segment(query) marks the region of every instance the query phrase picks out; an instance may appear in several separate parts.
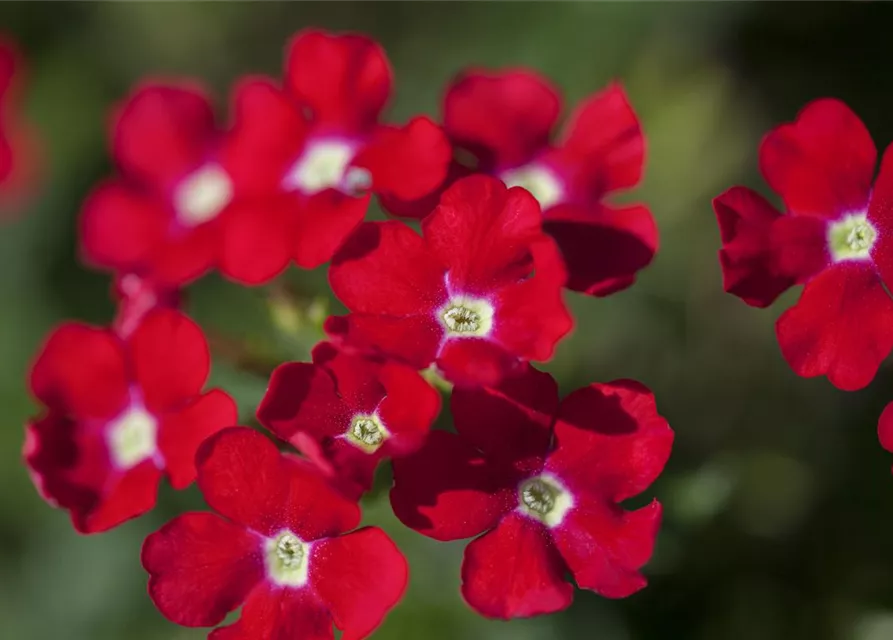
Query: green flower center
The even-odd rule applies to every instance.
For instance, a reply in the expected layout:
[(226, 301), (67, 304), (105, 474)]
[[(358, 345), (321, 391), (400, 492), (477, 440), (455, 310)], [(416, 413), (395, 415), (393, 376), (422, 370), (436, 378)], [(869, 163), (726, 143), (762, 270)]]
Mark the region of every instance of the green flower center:
[(345, 435), (348, 441), (355, 446), (369, 453), (374, 453), (384, 442), (391, 435), (387, 429), (375, 415), (358, 415), (353, 418), (349, 428)]
[(524, 481), (518, 487), (518, 508), (520, 512), (527, 516), (540, 521), (550, 527), (558, 526), (562, 521), (565, 515), (574, 505), (574, 498), (558, 479), (548, 474), (543, 474)]
[(301, 586), (306, 583), (308, 574), (308, 559), (309, 545), (300, 540), (296, 535), (286, 530), (266, 542), (266, 567), (269, 578), (276, 584), (286, 586)]
[(493, 308), (487, 301), (463, 297), (456, 297), (443, 307), (439, 313), (441, 322), (448, 335), (456, 337), (480, 337), (488, 335), (492, 328), (493, 320)]
[(861, 259), (870, 259), (871, 250), (877, 238), (877, 229), (869, 222), (865, 213), (848, 215), (829, 225), (827, 236), (829, 249), (832, 259), (836, 262), (844, 260)]

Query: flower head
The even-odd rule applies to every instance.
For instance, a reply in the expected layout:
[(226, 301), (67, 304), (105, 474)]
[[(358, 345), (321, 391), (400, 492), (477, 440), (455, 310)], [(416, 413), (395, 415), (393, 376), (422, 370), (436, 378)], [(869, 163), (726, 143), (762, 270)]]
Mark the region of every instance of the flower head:
[(592, 385), (574, 392), (559, 402), (556, 384), (550, 375), (530, 369), (492, 389), (455, 389), (451, 404), (457, 434), (435, 430), (417, 454), (395, 460), (391, 501), (398, 518), (411, 528), (440, 541), (479, 536), (467, 546), (462, 571), (462, 594), (471, 607), (485, 616), (506, 619), (559, 611), (570, 604), (574, 587), (565, 578), (569, 572), (578, 586), (612, 598), (625, 597), (646, 585), (639, 571), (651, 556), (662, 512), (657, 502), (635, 511), (625, 511), (618, 503), (642, 492), (658, 477), (669, 455), (674, 433), (657, 412), (652, 394), (638, 382), (624, 381)]
[(360, 522), (360, 508), (336, 492), (322, 477), (293, 457), (280, 454), (267, 438), (247, 428), (231, 428), (211, 437), (200, 449), (197, 457), (198, 483), (207, 502), (216, 513), (187, 513), (179, 516), (145, 539), (141, 560), (149, 576), (149, 595), (163, 615), (179, 624), (192, 627), (219, 625), (230, 611), (243, 606), (239, 620), (210, 634), (215, 639), (246, 638), (333, 638), (332, 624), (342, 630), (344, 640), (360, 640), (368, 636), (401, 598), (407, 583), (408, 569), (404, 557), (383, 531), (369, 526), (345, 534)]
[(32, 367), (30, 385), (34, 396), (45, 406), (45, 414), (28, 424), (24, 457), (37, 488), (48, 501), (70, 512), (75, 528), (84, 534), (106, 530), (151, 509), (155, 505), (157, 486), (161, 476), (166, 474), (175, 488), (183, 489), (195, 479), (194, 453), (205, 437), (237, 421), (235, 402), (220, 389), (202, 393), (210, 365), (208, 349), (200, 329), (184, 315), (172, 310), (156, 310), (147, 315), (132, 332), (124, 337), (111, 330), (71, 322), (61, 325), (49, 337)]
[(351, 310), (351, 315), (329, 319), (325, 328), (341, 342), (403, 361), (420, 370), (435, 364), (446, 379), (459, 384), (490, 384), (520, 369), (525, 360), (549, 360), (557, 342), (572, 329), (572, 320), (561, 298), (565, 273), (555, 245), (541, 230), (539, 206), (523, 188), (508, 189), (496, 178), (480, 175), (458, 181), (444, 193), (436, 210), (422, 222), (422, 237), (401, 222), (367, 223), (359, 228), (337, 254), (328, 274), (334, 294)]
[(754, 306), (766, 307), (791, 286), (805, 284), (800, 300), (779, 318), (776, 328), (782, 354), (797, 374), (806, 377), (826, 375), (832, 385), (851, 391), (866, 386), (893, 347), (893, 301), (885, 290), (883, 281), (893, 282), (893, 162), (889, 149), (873, 187), (872, 183), (876, 160), (876, 147), (862, 122), (844, 103), (833, 99), (821, 99), (806, 106), (794, 122), (781, 125), (767, 135), (760, 148), (760, 166), (765, 179), (782, 200), (786, 210), (783, 214), (761, 196), (746, 187), (733, 187), (713, 200), (722, 240), (720, 255), (725, 290)]
[(21, 201), (32, 192), (37, 173), (39, 149), (36, 136), (28, 122), (22, 117), (21, 110), (22, 62), (16, 46), (0, 35), (0, 220), (21, 207)]

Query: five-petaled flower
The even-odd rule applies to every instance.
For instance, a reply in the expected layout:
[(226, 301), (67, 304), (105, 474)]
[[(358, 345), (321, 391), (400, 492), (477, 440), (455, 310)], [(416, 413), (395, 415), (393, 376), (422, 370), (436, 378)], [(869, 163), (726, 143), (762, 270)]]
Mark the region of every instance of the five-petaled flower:
[(217, 629), (208, 636), (214, 640), (293, 638), (333, 640), (333, 624), (343, 631), (343, 640), (359, 640), (368, 636), (403, 595), (409, 574), (404, 556), (383, 531), (371, 526), (347, 533), (361, 521), (359, 507), (336, 492), (307, 462), (280, 453), (266, 437), (247, 428), (227, 429), (206, 441), (197, 454), (198, 484), (209, 506), (218, 513), (193, 512), (180, 515), (145, 540), (141, 560), (149, 575), (149, 595), (161, 612), (175, 623), (192, 627), (218, 625), (230, 611), (242, 606), (241, 617), (235, 624)]
[(195, 478), (194, 453), (208, 435), (237, 422), (235, 402), (219, 389), (201, 394), (210, 369), (209, 351), (199, 327), (179, 312), (161, 309), (148, 314), (134, 331), (124, 338), (113, 331), (72, 322), (61, 325), (50, 335), (31, 371), (30, 387), (35, 397), (47, 408), (45, 414), (28, 424), (24, 456), (35, 485), (46, 500), (70, 512), (75, 529), (83, 533), (101, 532), (149, 510), (155, 505), (158, 482), (165, 473), (175, 488), (186, 488)]
[(296, 36), (288, 50), (283, 88), (264, 78), (247, 78), (237, 87), (234, 102), (234, 125), (226, 145), (227, 163), (235, 174), (236, 190), (250, 198), (264, 197), (265, 207), (247, 207), (225, 223), (223, 272), (238, 281), (253, 284), (271, 279), (293, 259), (300, 267), (313, 268), (328, 261), (350, 232), (364, 219), (372, 192), (397, 203), (422, 197), (442, 184), (451, 157), (451, 147), (442, 130), (427, 117), (416, 117), (402, 127), (380, 124), (381, 114), (392, 91), (392, 72), (381, 46), (367, 37), (355, 34), (339, 35), (307, 29)]
[(265, 395), (257, 411), (258, 421), (279, 438), (289, 442), (311, 459), (353, 499), (371, 488), (374, 472), (379, 462), (388, 457), (410, 454), (422, 445), (431, 425), (440, 412), (440, 395), (418, 372), (405, 365), (394, 362), (378, 362), (341, 352), (325, 341), (314, 348), (311, 363), (285, 363), (273, 372)]
[(768, 306), (784, 291), (797, 284), (806, 284), (798, 302), (779, 318), (776, 328), (782, 354), (797, 374), (806, 377), (825, 375), (838, 389), (853, 390), (867, 386), (893, 347), (893, 301), (883, 285), (893, 280), (893, 155), (887, 150), (876, 182), (872, 187), (877, 151), (864, 123), (845, 105), (836, 99), (821, 99), (807, 105), (793, 123), (781, 125), (766, 136), (760, 148), (760, 168), (768, 184), (781, 197), (787, 212), (782, 214), (760, 195), (745, 187), (734, 187), (713, 200), (722, 239), (720, 255), (725, 290), (758, 307)]
[(459, 384), (494, 384), (504, 376), (519, 371), (527, 360), (549, 360), (557, 342), (571, 330), (573, 322), (562, 300), (562, 286), (566, 278), (559, 252), (550, 238), (542, 232), (539, 206), (527, 190), (507, 187), (497, 178), (480, 175), (463, 178), (445, 191), (437, 208), (422, 223), (422, 237), (401, 222), (365, 223), (349, 239), (335, 257), (328, 273), (333, 292), (353, 313), (328, 319), (325, 327), (334, 338), (350, 345), (403, 361), (420, 370), (434, 364), (447, 380)]
[(508, 619), (558, 611), (570, 605), (574, 588), (565, 579), (569, 571), (578, 586), (614, 598), (627, 596), (646, 585), (639, 570), (651, 556), (662, 512), (658, 501), (632, 512), (623, 510), (618, 503), (642, 492), (659, 476), (670, 453), (674, 433), (657, 412), (652, 394), (639, 383), (628, 381), (594, 384), (574, 392), (560, 402), (553, 378), (530, 367), (523, 375), (506, 380), (499, 388), (455, 389), (451, 406), (457, 434), (433, 430), (424, 446), (414, 455), (394, 460), (394, 484), (390, 500), (399, 519), (410, 527), (437, 540), (454, 540), (483, 534), (467, 546), (462, 571), (462, 594), (470, 606), (485, 616)]

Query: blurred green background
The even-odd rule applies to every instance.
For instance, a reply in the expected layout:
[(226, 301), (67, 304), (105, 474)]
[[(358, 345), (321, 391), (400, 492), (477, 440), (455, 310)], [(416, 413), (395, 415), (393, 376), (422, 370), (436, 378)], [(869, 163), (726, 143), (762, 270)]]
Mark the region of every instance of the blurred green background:
[[(572, 298), (578, 327), (550, 365), (566, 391), (591, 382), (633, 376), (653, 388), (678, 437), (668, 470), (650, 493), (665, 502), (665, 521), (645, 591), (621, 602), (578, 591), (573, 608), (558, 615), (508, 624), (483, 620), (464, 607), (457, 592), (463, 543), (439, 545), (399, 526), (382, 493), (367, 501), (367, 520), (387, 528), (411, 559), (412, 580), (408, 596), (373, 637), (395, 639), (825, 639), (883, 640), (893, 637), (893, 459), (877, 444), (876, 418), (893, 393), (893, 367), (885, 366), (868, 390), (846, 395), (823, 380), (799, 380), (782, 361), (774, 338), (773, 321), (798, 295), (793, 291), (768, 311), (754, 310), (722, 291), (716, 253), (719, 241), (709, 199), (735, 182), (762, 189), (754, 158), (761, 134), (819, 95), (840, 96), (862, 116), (881, 148), (893, 138), (893, 40), (889, 36), (893, 5), (885, 3), (345, 3), (126, 3), (0, 3), (0, 30), (19, 41), (30, 66), (26, 109), (44, 136), (48, 162), (42, 187), (23, 218), (0, 229), (0, 638), (17, 640), (198, 639), (207, 632), (179, 629), (156, 613), (147, 597), (138, 554), (143, 537), (180, 510), (202, 505), (195, 489), (178, 494), (164, 487), (157, 510), (104, 535), (83, 538), (73, 532), (65, 515), (40, 501), (20, 461), (24, 421), (35, 409), (24, 388), (27, 365), (52, 324), (69, 317), (104, 323), (111, 317), (107, 277), (76, 264), (74, 221), (89, 187), (110, 170), (104, 133), (108, 107), (145, 75), (195, 75), (217, 90), (223, 114), (229, 85), (244, 72), (280, 73), (283, 46), (290, 34), (306, 26), (365, 31), (383, 42), (396, 71), (397, 89), (390, 116), (399, 122), (418, 111), (436, 115), (444, 84), (464, 66), (530, 66), (553, 78), (571, 104), (615, 77), (623, 81), (644, 124), (649, 146), (645, 183), (633, 196), (650, 204), (661, 229), (661, 254), (632, 289), (603, 300)], [(266, 291), (242, 289), (211, 276), (191, 288), (189, 309), (218, 339), (249, 344), (252, 351), (277, 360), (306, 358), (308, 335), (288, 336), (273, 323)], [(234, 394), (247, 421), (265, 387), (265, 379), (218, 353), (212, 380)], [(303, 295), (325, 294), (323, 272), (285, 276)]]

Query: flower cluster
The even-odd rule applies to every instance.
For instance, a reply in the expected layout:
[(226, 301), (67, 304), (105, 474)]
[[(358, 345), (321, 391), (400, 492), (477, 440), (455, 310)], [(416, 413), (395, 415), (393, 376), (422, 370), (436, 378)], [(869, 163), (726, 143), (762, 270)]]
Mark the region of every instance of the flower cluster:
[[(117, 173), (89, 193), (79, 220), (80, 248), (85, 263), (111, 272), (118, 313), (108, 328), (68, 322), (54, 329), (31, 367), (30, 388), (44, 411), (28, 424), (24, 458), (38, 490), (50, 503), (68, 511), (78, 532), (98, 533), (150, 510), (162, 475), (180, 489), (196, 481), (211, 511), (182, 514), (145, 539), (142, 555), (150, 596), (163, 615), (180, 625), (214, 627), (241, 606), (239, 621), (210, 632), (213, 639), (332, 638), (336, 626), (346, 640), (367, 638), (402, 597), (408, 582), (408, 564), (390, 537), (376, 527), (360, 527), (360, 498), (371, 489), (380, 463), (393, 460), (393, 511), (406, 526), (440, 541), (471, 537), (462, 568), (463, 597), (480, 615), (506, 619), (555, 612), (570, 605), (575, 585), (612, 598), (626, 597), (646, 585), (640, 570), (652, 554), (661, 516), (659, 502), (629, 512), (620, 504), (650, 487), (667, 462), (674, 435), (645, 386), (629, 380), (587, 386), (559, 401), (556, 382), (531, 363), (548, 361), (574, 324), (564, 300), (566, 288), (600, 297), (629, 286), (657, 251), (657, 232), (644, 206), (616, 207), (605, 198), (640, 181), (644, 159), (644, 136), (622, 88), (615, 84), (580, 104), (558, 138), (551, 140), (561, 103), (551, 84), (529, 71), (467, 71), (446, 89), (441, 124), (421, 115), (397, 126), (381, 121), (394, 81), (380, 46), (367, 37), (310, 30), (298, 34), (288, 47), (282, 80), (248, 77), (236, 83), (228, 123), (222, 127), (204, 90), (192, 81), (142, 83), (115, 111), (110, 139)], [(328, 283), (348, 313), (328, 318), (309, 362), (288, 362), (276, 367), (255, 416), (267, 433), (240, 426), (234, 401), (222, 390), (203, 391), (210, 369), (209, 348), (200, 328), (181, 311), (184, 287), (212, 269), (245, 286), (268, 283), (292, 264), (309, 269), (328, 263)], [(434, 429), (443, 400), (430, 378), (448, 382), (453, 429)], [(390, 215), (418, 220), (418, 230), (402, 220), (364, 221), (373, 195)]]

